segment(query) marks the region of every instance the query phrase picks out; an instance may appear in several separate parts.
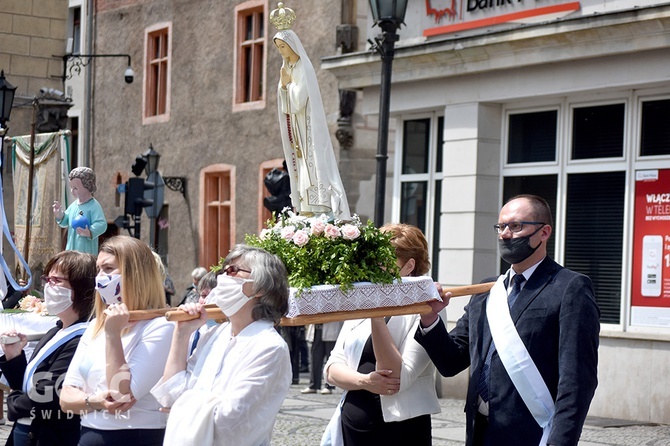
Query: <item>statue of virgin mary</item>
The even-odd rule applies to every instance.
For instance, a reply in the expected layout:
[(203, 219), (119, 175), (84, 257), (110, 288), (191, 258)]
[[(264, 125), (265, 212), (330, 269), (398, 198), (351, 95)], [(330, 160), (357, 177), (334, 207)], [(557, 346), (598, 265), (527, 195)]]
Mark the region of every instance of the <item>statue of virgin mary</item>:
[(339, 172), (331, 140), (315, 71), (298, 36), (291, 29), (282, 29), (274, 36), (273, 40), (283, 58), (278, 87), (278, 113), (283, 147), (291, 184), (291, 203), (299, 215), (307, 216), (325, 214), (341, 220), (351, 219), (348, 203)]

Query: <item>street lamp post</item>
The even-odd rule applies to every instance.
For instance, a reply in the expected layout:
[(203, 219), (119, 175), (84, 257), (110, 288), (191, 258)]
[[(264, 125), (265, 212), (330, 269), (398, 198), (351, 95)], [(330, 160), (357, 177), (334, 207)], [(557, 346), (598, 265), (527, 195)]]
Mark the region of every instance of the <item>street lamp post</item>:
[(6, 131), (6, 123), (9, 119), (15, 94), (17, 87), (12, 86), (6, 79), (4, 74), (4, 70), (0, 70), (0, 131)]
[(6, 123), (9, 119), (15, 94), (17, 87), (12, 86), (6, 79), (4, 75), (4, 70), (0, 70), (0, 181), (2, 181), (2, 172), (4, 169), (4, 137), (7, 131)]
[(381, 28), (382, 34), (375, 40), (377, 44), (373, 44), (373, 49), (381, 55), (382, 63), (380, 89), (379, 128), (376, 158), (377, 162), (375, 200), (375, 212), (374, 221), (380, 227), (384, 222), (384, 210), (386, 182), (386, 174), (388, 154), (388, 136), (390, 101), (392, 66), (395, 43), (400, 39), (396, 31), (404, 21), (407, 5), (407, 0), (369, 0), (372, 14), (375, 24)]

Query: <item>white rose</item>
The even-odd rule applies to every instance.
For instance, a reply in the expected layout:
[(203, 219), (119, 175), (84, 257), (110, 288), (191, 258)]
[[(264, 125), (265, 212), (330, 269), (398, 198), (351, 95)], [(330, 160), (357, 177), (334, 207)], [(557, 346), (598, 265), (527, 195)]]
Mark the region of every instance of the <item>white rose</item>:
[(281, 229), (281, 237), (286, 240), (289, 241), (292, 239), (295, 233), (295, 227), (291, 225), (290, 226), (286, 226)]
[(310, 230), (312, 235), (316, 236), (320, 235), (324, 232), (326, 225), (324, 221), (319, 219), (317, 219), (312, 222)]
[(326, 236), (327, 237), (333, 239), (337, 238), (341, 236), (340, 229), (337, 227), (331, 224), (327, 224), (325, 227), (324, 232)]
[(341, 229), (342, 237), (347, 240), (354, 240), (360, 236), (360, 231), (358, 227), (354, 225), (349, 224), (345, 224)]
[(295, 244), (300, 247), (301, 247), (307, 244), (309, 240), (309, 236), (307, 232), (301, 229), (301, 230), (296, 231), (292, 239)]

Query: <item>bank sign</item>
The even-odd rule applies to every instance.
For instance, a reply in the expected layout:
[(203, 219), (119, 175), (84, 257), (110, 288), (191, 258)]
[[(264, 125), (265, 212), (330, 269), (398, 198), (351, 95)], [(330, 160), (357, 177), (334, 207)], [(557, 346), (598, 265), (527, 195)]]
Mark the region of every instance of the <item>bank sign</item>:
[(670, 169), (636, 170), (634, 227), (633, 234), (633, 256), (631, 290), (631, 325), (670, 327)]
[[(563, 18), (577, 17), (610, 13), (615, 11), (654, 5), (660, 2), (652, 0), (606, 2), (601, 0), (564, 1), (558, 0), (425, 0), (425, 17), (421, 20), (424, 24), (423, 35), (427, 38), (449, 34), (467, 35), (480, 34), (495, 30), (510, 28), (525, 24), (548, 22)], [(414, 7), (418, 9), (423, 2), (417, 2)], [(411, 15), (419, 10), (410, 12)]]

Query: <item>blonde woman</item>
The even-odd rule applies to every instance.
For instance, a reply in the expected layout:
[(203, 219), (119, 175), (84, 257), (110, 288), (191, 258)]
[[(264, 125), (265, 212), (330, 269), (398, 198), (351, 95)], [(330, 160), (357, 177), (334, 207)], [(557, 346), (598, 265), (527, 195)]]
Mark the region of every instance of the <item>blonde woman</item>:
[(83, 336), (65, 378), (61, 399), (61, 408), (82, 414), (79, 446), (132, 444), (159, 445), (163, 442), (167, 416), (159, 411), (159, 404), (149, 392), (161, 377), (164, 363), (167, 359), (174, 325), (163, 318), (129, 324), (129, 311), (164, 307), (163, 280), (151, 249), (143, 242), (127, 236), (115, 236), (101, 246), (97, 261), (98, 274), (96, 278), (97, 297), (95, 304), (95, 318)]

